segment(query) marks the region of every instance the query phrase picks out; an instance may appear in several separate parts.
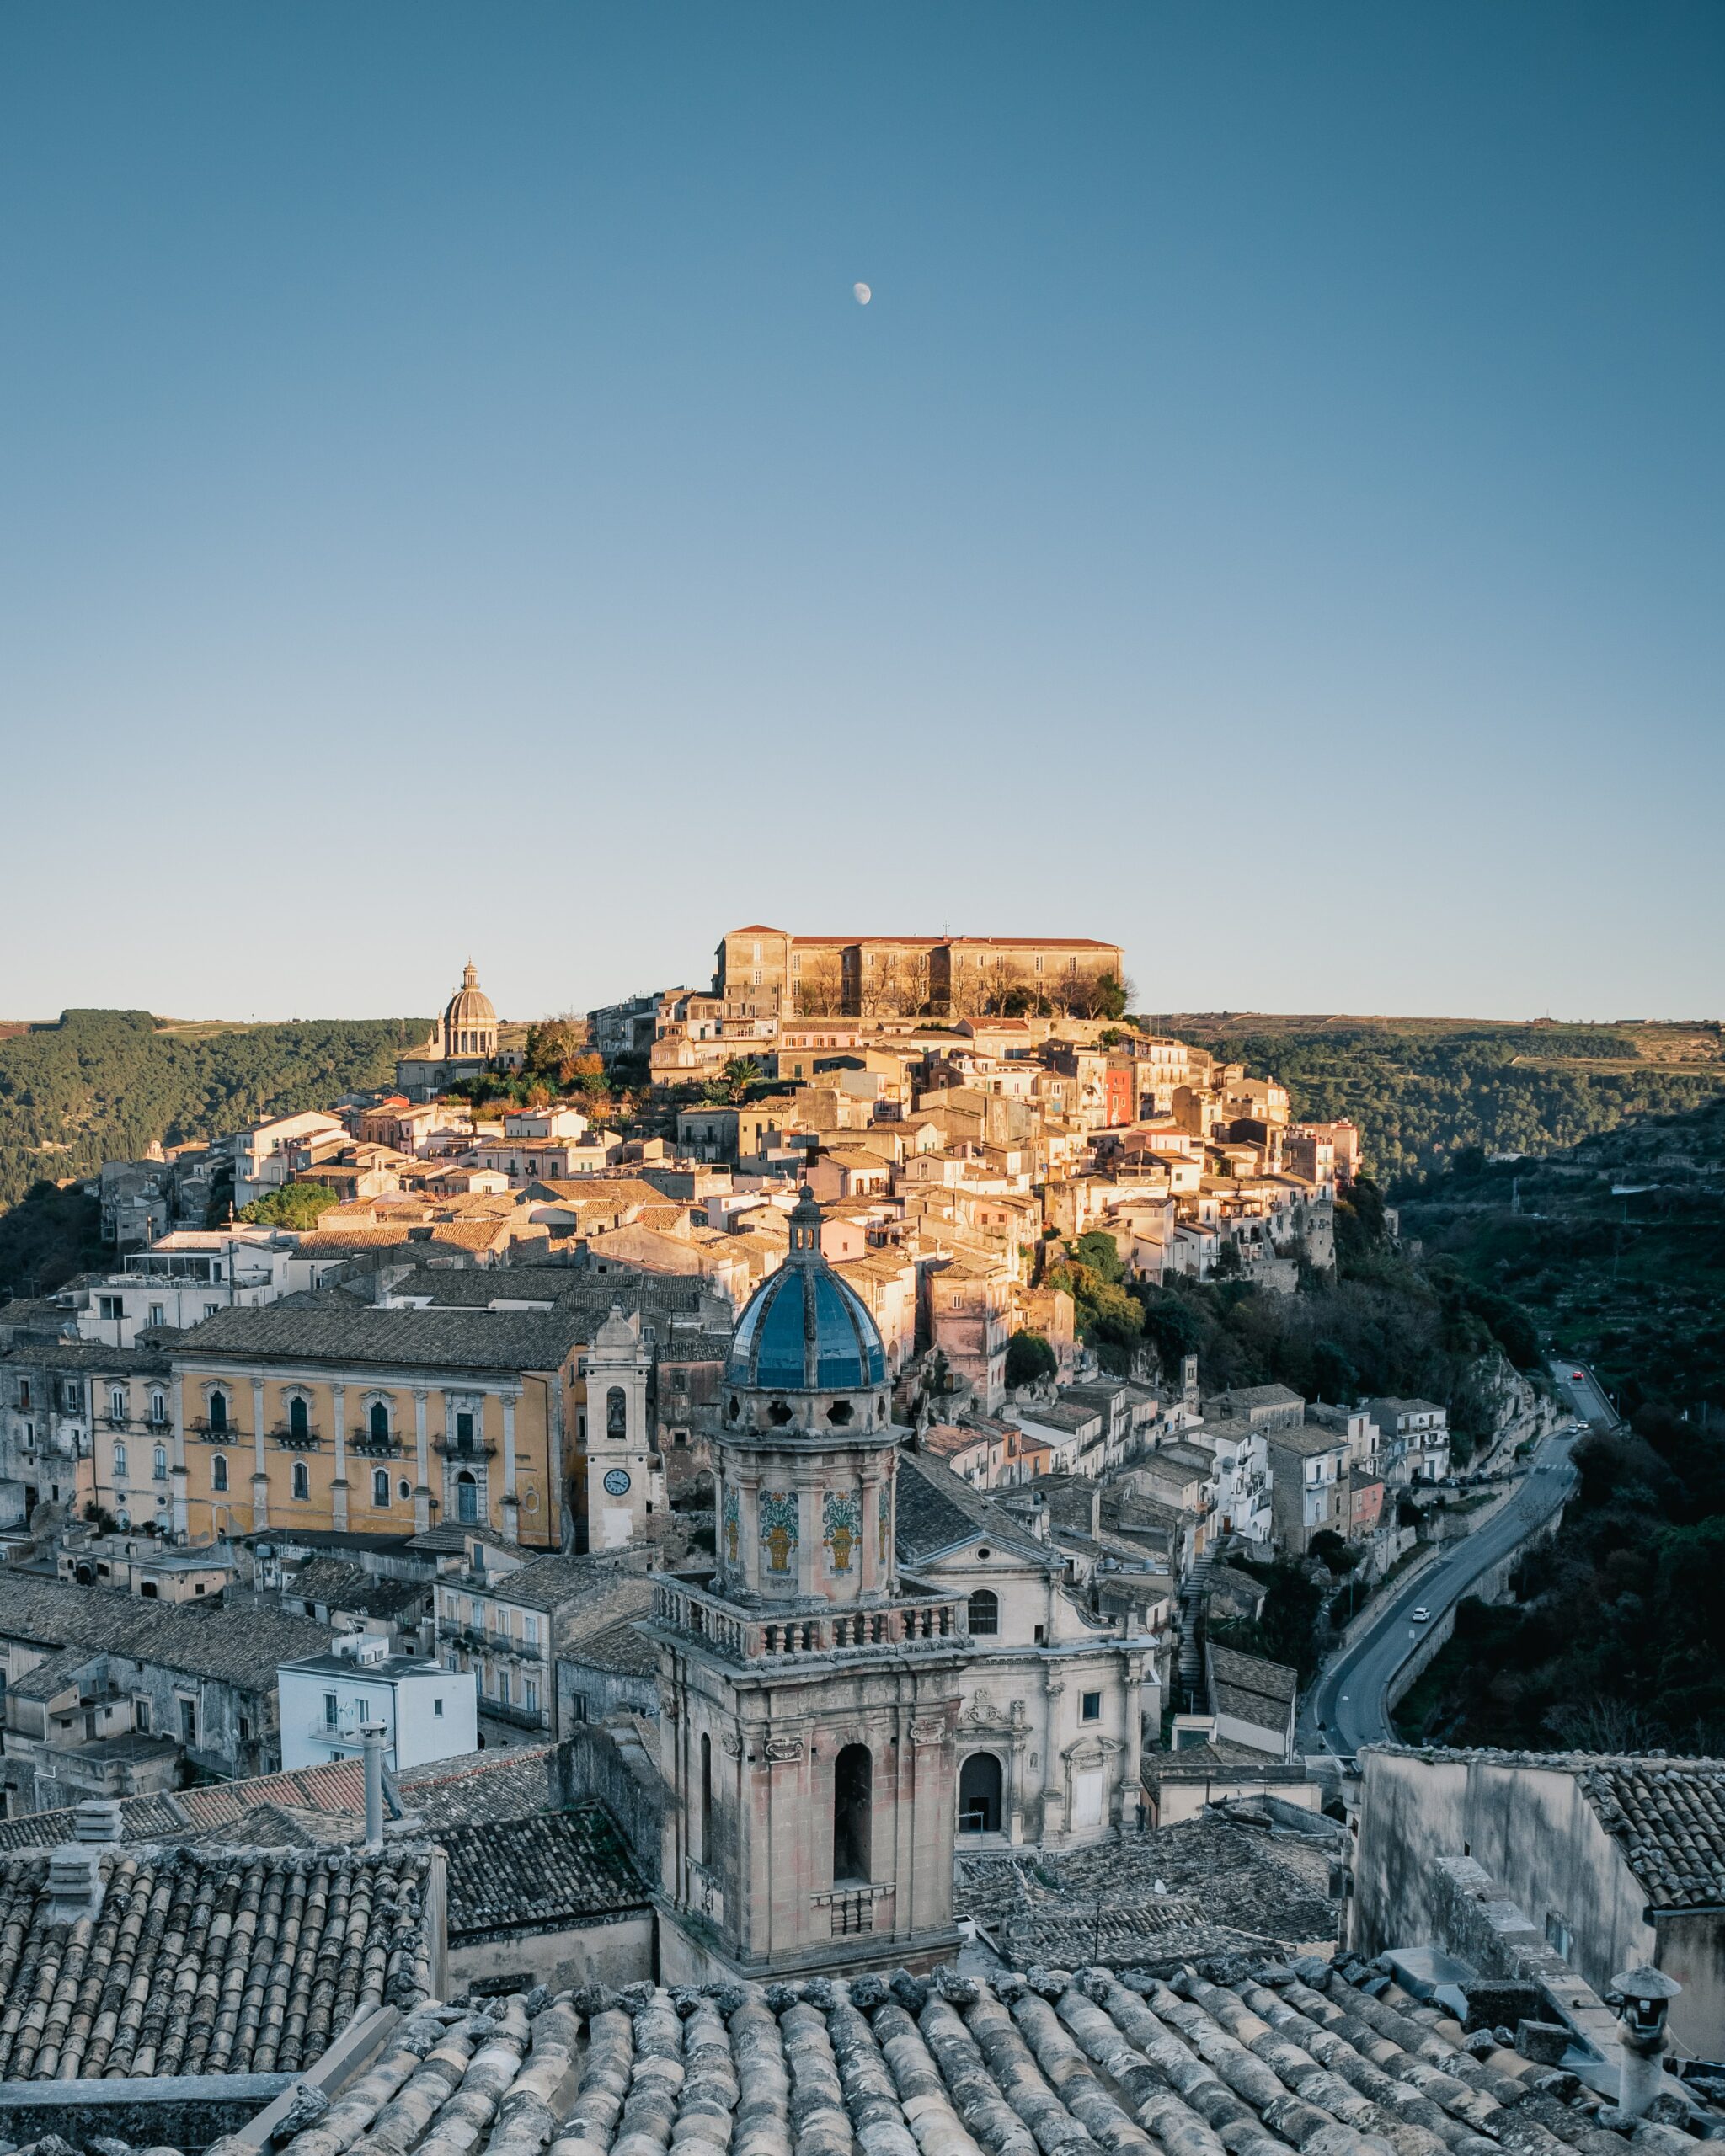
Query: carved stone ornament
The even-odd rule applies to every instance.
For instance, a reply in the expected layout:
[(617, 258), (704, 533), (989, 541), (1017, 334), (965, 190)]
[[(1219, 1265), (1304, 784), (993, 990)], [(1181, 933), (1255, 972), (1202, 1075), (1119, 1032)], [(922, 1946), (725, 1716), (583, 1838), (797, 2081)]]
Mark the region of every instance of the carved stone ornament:
[(767, 1739), (766, 1746), (766, 1757), (769, 1762), (777, 1764), (801, 1760), (804, 1747), (801, 1737), (778, 1737)]
[(990, 1694), (985, 1688), (979, 1688), (973, 1699), (969, 1712), (969, 1719), (978, 1724), (991, 1724), (999, 1720), (999, 1715)]
[(910, 1733), (912, 1743), (916, 1745), (937, 1744), (944, 1742), (948, 1734), (945, 1723), (938, 1721), (913, 1721), (911, 1726)]
[(742, 1739), (738, 1732), (728, 1730), (722, 1733), (720, 1741), (722, 1748), (726, 1756), (733, 1759), (740, 1758), (742, 1749)]

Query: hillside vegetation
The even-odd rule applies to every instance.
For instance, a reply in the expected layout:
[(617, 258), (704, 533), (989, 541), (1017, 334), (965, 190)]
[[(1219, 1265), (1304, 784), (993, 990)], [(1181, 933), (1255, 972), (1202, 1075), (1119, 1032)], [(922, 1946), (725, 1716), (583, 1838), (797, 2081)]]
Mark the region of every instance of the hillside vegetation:
[(419, 1019), (322, 1021), (252, 1026), (174, 1026), (142, 1011), (69, 1011), (57, 1022), (0, 1037), (0, 1207), (15, 1204), (35, 1182), (92, 1175), (104, 1160), (137, 1157), (152, 1143), (173, 1144), (227, 1134), (268, 1113), (326, 1107), (342, 1092), (386, 1083), (401, 1049), (424, 1038), (427, 1023)]
[(1249, 1014), (1162, 1014), (1142, 1019), (1154, 1031), (1188, 1041), (1257, 1072), (1270, 1071), (1289, 1086), (1295, 1117), (1318, 1120), (1349, 1116), (1360, 1126), (1367, 1161), (1381, 1182), (1441, 1166), (1453, 1155), (1474, 1146), (1492, 1153), (1545, 1153), (1611, 1130), (1633, 1118), (1692, 1109), (1725, 1091), (1725, 1039), (1717, 1023), (1586, 1025)]
[(1541, 1163), (1494, 1166), (1474, 1152), (1402, 1193), (1403, 1232), (1420, 1236), (1434, 1262), (1455, 1267), (1476, 1286), (1521, 1302), (1556, 1350), (1592, 1366), (1631, 1422), (1619, 1434), (1591, 1434), (1576, 1447), (1582, 1482), (1556, 1536), (1523, 1561), (1509, 1606), (1462, 1605), (1455, 1637), (1402, 1704), (1398, 1718), (1407, 1735), (1495, 1745), (1725, 1750), (1725, 1101), (1684, 1115), (1646, 1119), (1589, 1139)]
[(1510, 1381), (1507, 1365), (1530, 1373), (1543, 1361), (1534, 1324), (1513, 1296), (1467, 1276), (1450, 1261), (1413, 1258), (1396, 1249), (1386, 1233), (1383, 1202), (1373, 1182), (1363, 1179), (1337, 1206), (1337, 1264), (1333, 1272), (1304, 1271), (1298, 1293), (1288, 1296), (1226, 1276), (1200, 1283), (1173, 1274), (1166, 1285), (1128, 1281), (1111, 1236), (1096, 1230), (1077, 1239), (1047, 1278), (1074, 1295), (1076, 1326), (1106, 1366), (1123, 1369), (1135, 1348), (1152, 1348), (1165, 1373), (1176, 1373), (1183, 1355), (1196, 1352), (1206, 1386), (1217, 1390), (1282, 1382), (1309, 1399), (1351, 1404), (1377, 1394), (1427, 1396), (1449, 1407), (1455, 1465), (1463, 1465), (1498, 1425)]

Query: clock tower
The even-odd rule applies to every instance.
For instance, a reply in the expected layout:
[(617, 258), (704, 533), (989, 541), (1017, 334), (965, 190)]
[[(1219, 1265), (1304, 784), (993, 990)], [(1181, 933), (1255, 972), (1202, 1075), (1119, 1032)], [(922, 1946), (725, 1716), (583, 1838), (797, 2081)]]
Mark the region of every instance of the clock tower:
[(658, 1470), (654, 1467), (649, 1398), (653, 1352), (641, 1340), (638, 1317), (628, 1317), (616, 1305), (598, 1329), (585, 1356), (585, 1493), (588, 1550), (595, 1552), (644, 1542), (649, 1537), (648, 1518), (658, 1494)]
[(713, 1442), (717, 1549), (711, 1569), (656, 1574), (652, 1633), (660, 1646), (662, 1762), (670, 1791), (661, 1869), (663, 1981), (932, 1964), (954, 1951), (952, 1902), (959, 1676), (970, 1657), (963, 1597), (899, 1575), (895, 1543), (900, 1429), (893, 1424), (884, 1349), (868, 1309), (820, 1255), (820, 1209), (806, 1192), (791, 1216), (788, 1259), (751, 1296), (733, 1335)]

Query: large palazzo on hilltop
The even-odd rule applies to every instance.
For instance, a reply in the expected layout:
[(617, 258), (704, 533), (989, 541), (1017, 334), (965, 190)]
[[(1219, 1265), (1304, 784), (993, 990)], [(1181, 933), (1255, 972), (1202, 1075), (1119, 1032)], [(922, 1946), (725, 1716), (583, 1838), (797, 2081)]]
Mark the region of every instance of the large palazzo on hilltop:
[(654, 1631), (660, 1645), (663, 1765), (670, 1791), (662, 1868), (664, 1980), (934, 1962), (951, 1951), (960, 1675), (970, 1657), (964, 1596), (900, 1577), (895, 1555), (899, 1446), (880, 1338), (865, 1306), (820, 1256), (820, 1207), (806, 1194), (791, 1216), (788, 1259), (747, 1304), (734, 1337), (714, 1446), (718, 1565), (711, 1576), (658, 1575)]

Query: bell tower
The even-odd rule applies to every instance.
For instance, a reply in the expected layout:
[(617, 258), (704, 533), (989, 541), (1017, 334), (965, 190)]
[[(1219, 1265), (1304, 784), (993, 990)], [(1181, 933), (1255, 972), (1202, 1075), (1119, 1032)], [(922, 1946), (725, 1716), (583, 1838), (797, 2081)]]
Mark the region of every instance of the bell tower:
[(958, 1679), (969, 1654), (962, 1598), (899, 1577), (894, 1550), (899, 1444), (881, 1342), (868, 1310), (820, 1255), (820, 1208), (806, 1192), (792, 1215), (786, 1264), (755, 1291), (734, 1332), (713, 1440), (718, 1561), (711, 1570), (656, 1575), (653, 1630), (660, 1647), (661, 1733), (670, 1806), (661, 1868), (665, 1981), (935, 1961), (951, 1951)]
[(657, 1470), (652, 1466), (652, 1426), (649, 1411), (649, 1385), (653, 1353), (640, 1338), (639, 1323), (615, 1306), (596, 1331), (585, 1358), (585, 1492), (587, 1548), (592, 1551), (623, 1547), (648, 1539), (647, 1518), (657, 1493)]

